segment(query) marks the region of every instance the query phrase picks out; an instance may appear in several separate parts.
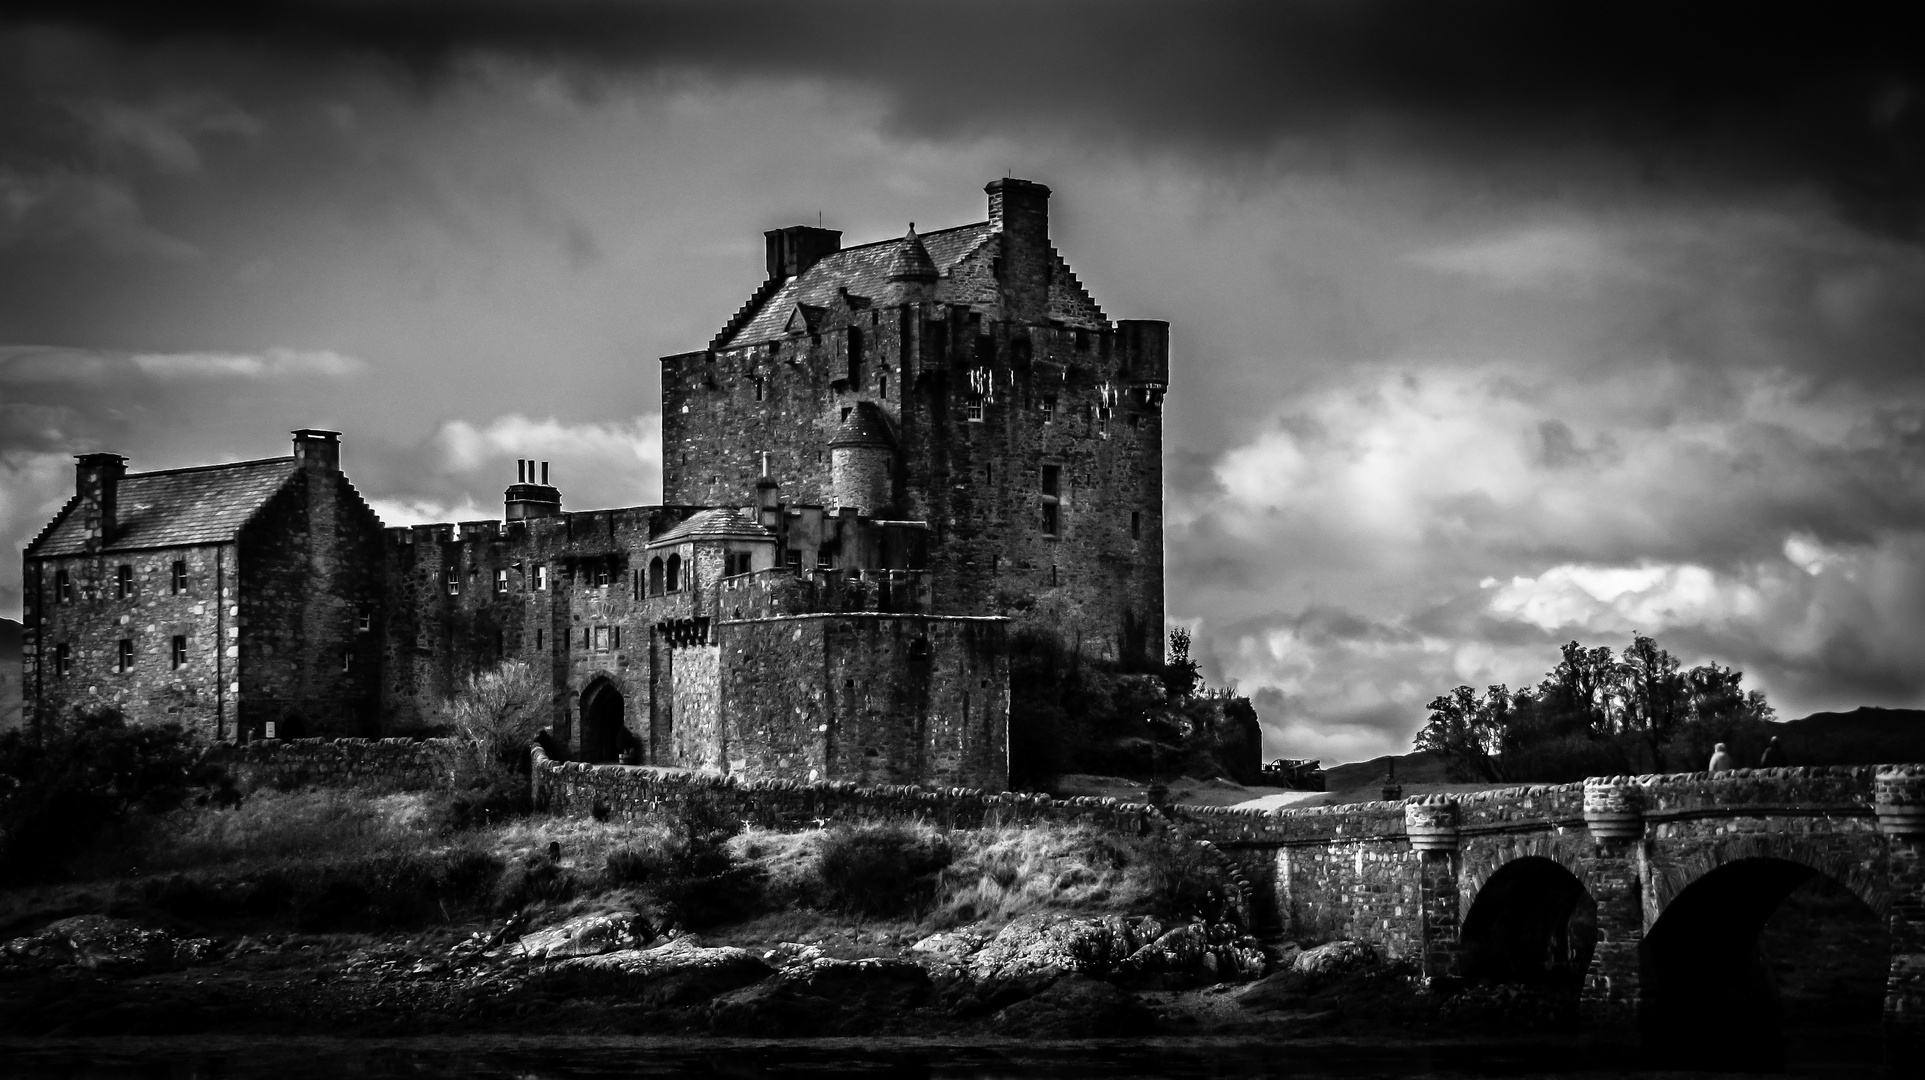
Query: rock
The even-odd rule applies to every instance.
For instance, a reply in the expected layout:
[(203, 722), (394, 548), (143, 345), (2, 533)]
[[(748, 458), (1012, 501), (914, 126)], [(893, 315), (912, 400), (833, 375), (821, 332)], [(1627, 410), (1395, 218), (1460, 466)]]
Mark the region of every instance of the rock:
[(1134, 952), (1138, 946), (1131, 923), (1120, 918), (1098, 919), (1034, 913), (1011, 921), (998, 935), (967, 960), (969, 976), (979, 983), (1028, 982), (1073, 973), (1102, 974)]
[(910, 946), (910, 951), (917, 954), (917, 959), (940, 964), (963, 965), (991, 939), (977, 926), (966, 926), (953, 930), (940, 932), (920, 940)]
[(1108, 983), (1082, 975), (1068, 975), (1036, 995), (1002, 1009), (991, 1021), (991, 1028), (1001, 1035), (1028, 1038), (1079, 1038), (1110, 1037), (1146, 1034), (1154, 1028), (1154, 1015), (1129, 993)]
[(1236, 991), (1235, 1000), (1244, 1008), (1260, 1011), (1271, 1011), (1304, 1007), (1309, 1002), (1311, 986), (1309, 977), (1292, 969), (1284, 969)]
[(654, 936), (652, 929), (643, 917), (631, 910), (580, 916), (553, 927), (526, 934), (502, 951), (499, 955), (540, 959), (558, 959), (593, 956), (625, 949), (640, 949)]
[(772, 979), (716, 998), (706, 1014), (711, 1031), (722, 1034), (791, 1035), (844, 1035), (869, 1033), (886, 1021), (920, 1005), (928, 996), (931, 982), (921, 966), (908, 961), (872, 958), (852, 961), (821, 958), (786, 969)]
[(0, 967), (31, 970), (73, 966), (110, 975), (170, 970), (204, 963), (214, 958), (219, 951), (218, 943), (206, 938), (181, 939), (165, 931), (144, 928), (128, 921), (90, 914), (57, 921), (36, 934), (14, 939), (0, 949)]
[(692, 1004), (760, 981), (773, 974), (769, 964), (743, 949), (732, 947), (704, 948), (694, 936), (686, 936), (654, 949), (630, 949), (562, 960), (529, 981), (544, 990), (574, 995), (622, 994), (631, 996), (637, 1003), (656, 1008)]
[(779, 942), (775, 947), (764, 952), (762, 959), (778, 970), (785, 970), (798, 965), (807, 964), (823, 957), (823, 951), (819, 946), (793, 942)]
[(1352, 940), (1338, 940), (1304, 951), (1297, 956), (1291, 969), (1314, 980), (1326, 980), (1378, 967), (1383, 959), (1373, 947), (1363, 942)]
[[(1133, 953), (1117, 967), (1118, 974), (1161, 985), (1167, 983), (1179, 986), (1184, 980), (1207, 982), (1247, 980), (1261, 977), (1266, 967), (1266, 958), (1260, 944), (1253, 939), (1242, 937), (1233, 925), (1192, 922), (1170, 930)], [(1176, 976), (1159, 980), (1154, 976)]]

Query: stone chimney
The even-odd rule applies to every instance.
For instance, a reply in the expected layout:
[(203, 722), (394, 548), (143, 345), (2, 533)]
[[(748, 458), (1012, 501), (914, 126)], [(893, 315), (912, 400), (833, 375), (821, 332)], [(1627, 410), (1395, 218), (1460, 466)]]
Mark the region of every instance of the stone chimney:
[(95, 453), (76, 456), (76, 493), (80, 502), (85, 547), (90, 552), (99, 550), (110, 541), (117, 528), (117, 486), (126, 473), (126, 457), (111, 453)]
[(840, 231), (798, 225), (765, 232), (765, 250), (769, 277), (774, 280), (782, 280), (801, 274), (825, 256), (840, 251)]
[(339, 471), (339, 432), (317, 429), (298, 429), (293, 432), (293, 455), (304, 468), (332, 471)]
[(1049, 187), (1025, 180), (1006, 177), (987, 184), (989, 225), (999, 236), (998, 274), (1005, 318), (1029, 323), (1045, 323), (1054, 259), (1049, 237), (1048, 216)]
[(518, 482), (505, 490), (505, 518), (510, 521), (538, 518), (558, 515), (561, 511), (561, 499), (558, 489), (548, 485), (549, 462), (538, 462), (532, 459), (517, 459)]

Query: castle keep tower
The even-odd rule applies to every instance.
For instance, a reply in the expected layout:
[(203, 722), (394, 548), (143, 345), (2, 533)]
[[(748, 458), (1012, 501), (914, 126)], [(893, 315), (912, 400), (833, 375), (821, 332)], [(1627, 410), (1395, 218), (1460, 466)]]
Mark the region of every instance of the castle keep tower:
[[(1069, 638), (1098, 655), (1132, 662), (1161, 662), (1163, 617), (1161, 403), (1168, 384), (1168, 323), (1109, 319), (1079, 282), (1049, 238), (1049, 188), (1025, 180), (1001, 179), (988, 184), (988, 220), (844, 249), (840, 232), (797, 226), (766, 233), (768, 279), (703, 351), (663, 358), (664, 499), (671, 504), (751, 505), (758, 481), (772, 480), (790, 503), (846, 507), (920, 524), (936, 610), (993, 615), (1034, 601)], [(815, 552), (791, 549), (807, 565)]]

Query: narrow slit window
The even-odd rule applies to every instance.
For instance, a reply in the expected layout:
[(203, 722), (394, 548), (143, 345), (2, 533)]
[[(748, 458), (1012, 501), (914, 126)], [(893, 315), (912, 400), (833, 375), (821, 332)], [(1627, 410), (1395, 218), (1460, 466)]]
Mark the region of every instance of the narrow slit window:
[(534, 568), (535, 590), (545, 592), (548, 588), (548, 568), (543, 564), (537, 564)]
[(188, 590), (188, 580), (187, 565), (185, 560), (175, 560), (172, 564), (170, 578), (170, 591), (174, 594), (185, 594)]
[(453, 596), (459, 595), (461, 581), (459, 567), (455, 565), (450, 565), (445, 569), (444, 580), (447, 595)]
[(1042, 424), (1052, 424), (1055, 416), (1057, 405), (1057, 400), (1053, 395), (1042, 398), (1041, 407)]
[(118, 599), (127, 599), (134, 595), (134, 573), (132, 565), (122, 564), (117, 567), (116, 574), (116, 594)]
[(508, 570), (504, 568), (495, 570), (495, 592), (498, 594), (505, 594), (509, 592), (509, 575)]
[(74, 588), (70, 570), (60, 569), (55, 571), (55, 587), (56, 601), (63, 604), (74, 602)]
[(1141, 511), (1131, 511), (1131, 535), (1133, 540), (1141, 540)]
[(176, 670), (184, 666), (187, 661), (187, 638), (182, 635), (172, 636), (171, 651), (171, 667)]
[(64, 677), (70, 674), (72, 669), (72, 654), (71, 645), (66, 642), (56, 643), (54, 653), (55, 671), (56, 677)]
[(116, 670), (121, 673), (127, 673), (132, 671), (134, 667), (134, 642), (130, 639), (120, 639), (118, 643), (117, 664)]

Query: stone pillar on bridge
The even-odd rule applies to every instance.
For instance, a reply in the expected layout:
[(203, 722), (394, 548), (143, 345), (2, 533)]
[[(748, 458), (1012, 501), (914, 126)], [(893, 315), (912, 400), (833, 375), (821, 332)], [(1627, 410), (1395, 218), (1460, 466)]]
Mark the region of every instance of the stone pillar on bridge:
[(1421, 955), (1422, 972), (1427, 978), (1456, 974), (1460, 929), (1458, 876), (1460, 869), (1459, 807), (1457, 801), (1435, 796), (1406, 802), (1404, 806), (1406, 835), (1419, 863)]
[(1587, 883), (1597, 906), (1596, 920), (1597, 942), (1581, 991), (1581, 1012), (1586, 1027), (1595, 1035), (1609, 1041), (1634, 1041), (1637, 1029), (1644, 906), (1640, 868), (1644, 829), (1642, 788), (1629, 776), (1587, 779), (1584, 790), (1583, 813), (1593, 844)]
[(1884, 1012), (1885, 1042), (1889, 1062), (1916, 1070), (1925, 1059), (1925, 769), (1917, 765), (1882, 768), (1874, 778), (1874, 804), (1880, 830), (1887, 837), (1890, 906), (1888, 926), (1891, 952)]

